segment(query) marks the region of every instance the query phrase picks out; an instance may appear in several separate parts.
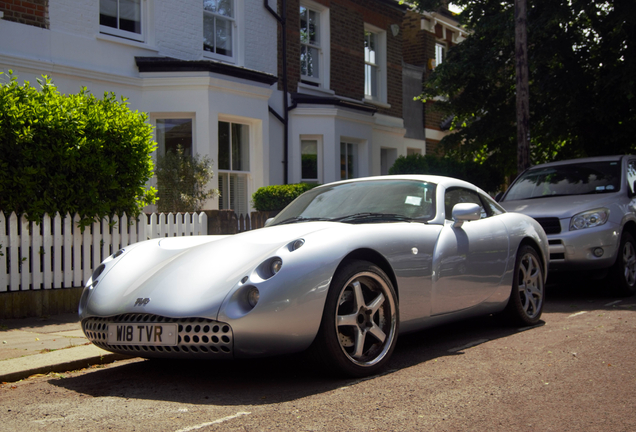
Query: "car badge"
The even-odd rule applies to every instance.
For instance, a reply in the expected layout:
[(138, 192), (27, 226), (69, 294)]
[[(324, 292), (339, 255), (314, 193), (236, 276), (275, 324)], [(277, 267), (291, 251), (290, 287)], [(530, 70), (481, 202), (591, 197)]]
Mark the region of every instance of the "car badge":
[(150, 298), (137, 298), (135, 303), (134, 306), (134, 307), (139, 306), (143, 306), (147, 305), (150, 301)]

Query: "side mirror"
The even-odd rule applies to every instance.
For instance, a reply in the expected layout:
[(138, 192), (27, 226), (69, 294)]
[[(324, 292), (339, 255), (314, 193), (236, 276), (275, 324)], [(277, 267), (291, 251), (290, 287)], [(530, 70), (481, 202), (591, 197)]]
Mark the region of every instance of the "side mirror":
[(481, 208), (478, 204), (472, 203), (458, 203), (453, 207), (452, 212), (452, 218), (454, 222), (454, 227), (457, 228), (461, 227), (465, 221), (479, 220), (481, 217)]
[(505, 192), (500, 192), (496, 194), (495, 198), (494, 198), (496, 202), (499, 202), (502, 197), (504, 193)]

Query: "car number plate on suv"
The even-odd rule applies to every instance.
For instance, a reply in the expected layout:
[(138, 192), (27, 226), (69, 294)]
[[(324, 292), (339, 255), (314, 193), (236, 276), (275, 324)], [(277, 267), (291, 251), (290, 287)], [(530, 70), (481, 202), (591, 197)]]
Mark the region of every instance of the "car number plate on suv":
[(150, 345), (173, 346), (177, 345), (177, 324), (137, 323), (119, 323), (108, 325), (108, 344), (131, 345)]

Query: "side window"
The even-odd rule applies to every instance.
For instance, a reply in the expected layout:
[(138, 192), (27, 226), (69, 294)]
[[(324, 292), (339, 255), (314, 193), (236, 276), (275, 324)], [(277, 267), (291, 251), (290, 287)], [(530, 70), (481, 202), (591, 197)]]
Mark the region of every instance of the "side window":
[(481, 219), (485, 218), (489, 216), (480, 198), (478, 193), (464, 188), (454, 187), (456, 188), (449, 188), (445, 193), (445, 219), (452, 220), (452, 210), (455, 205), (459, 203), (471, 203), (478, 204), (481, 209)]
[(490, 216), (497, 215), (505, 213), (505, 210), (495, 201), (489, 196), (484, 195), (480, 194), (481, 200), (489, 215)]
[(635, 188), (636, 174), (636, 160), (631, 160), (628, 162), (627, 175), (628, 187), (632, 194), (636, 192)]

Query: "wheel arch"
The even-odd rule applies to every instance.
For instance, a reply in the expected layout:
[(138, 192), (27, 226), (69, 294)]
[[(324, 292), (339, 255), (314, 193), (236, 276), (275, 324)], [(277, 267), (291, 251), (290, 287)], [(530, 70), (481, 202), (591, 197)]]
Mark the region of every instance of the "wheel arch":
[(395, 293), (399, 301), (399, 289), (396, 277), (392, 267), (386, 259), (381, 254), (374, 250), (367, 248), (361, 248), (351, 252), (344, 257), (338, 266), (335, 273), (336, 273), (344, 266), (348, 263), (355, 260), (361, 260), (368, 261), (379, 267), (387, 276), (391, 282), (395, 291)]

